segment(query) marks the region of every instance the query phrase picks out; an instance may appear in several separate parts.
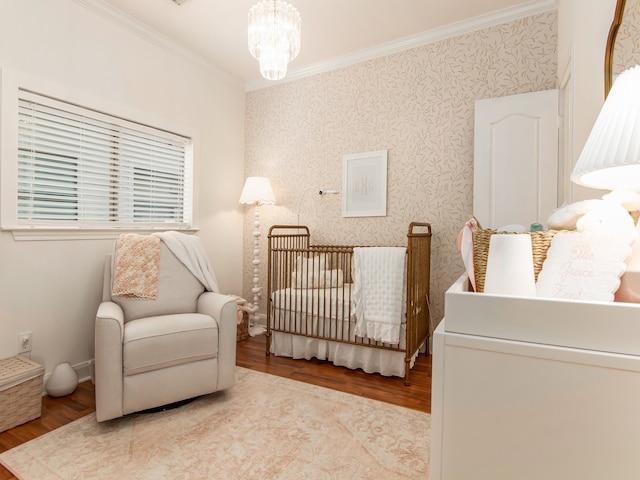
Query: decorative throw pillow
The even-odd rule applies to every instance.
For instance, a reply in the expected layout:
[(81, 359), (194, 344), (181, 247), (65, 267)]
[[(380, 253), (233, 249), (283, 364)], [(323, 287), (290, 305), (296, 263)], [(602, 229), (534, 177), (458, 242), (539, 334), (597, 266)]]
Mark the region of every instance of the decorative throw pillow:
[(313, 276), (319, 274), (317, 273), (325, 269), (325, 255), (321, 255), (309, 256), (299, 255), (296, 260), (296, 268), (292, 275), (292, 285), (296, 288), (313, 288), (314, 283), (313, 280)]
[(332, 270), (322, 270), (315, 274), (314, 273), (313, 282), (314, 288), (335, 288), (343, 286), (343, 274), (342, 270), (338, 269)]

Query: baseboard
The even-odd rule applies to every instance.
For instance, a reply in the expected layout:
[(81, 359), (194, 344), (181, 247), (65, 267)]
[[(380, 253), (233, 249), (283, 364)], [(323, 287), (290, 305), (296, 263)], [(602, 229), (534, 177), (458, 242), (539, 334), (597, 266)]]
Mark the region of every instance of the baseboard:
[(94, 371), (95, 365), (95, 359), (90, 360), (73, 365), (74, 370), (78, 373), (79, 383), (90, 380), (93, 383), (95, 383)]
[[(94, 366), (95, 362), (94, 358), (89, 360), (72, 365), (73, 369), (75, 370), (78, 375), (78, 384), (89, 380), (95, 383), (94, 378)], [(46, 386), (47, 382), (51, 375), (51, 372), (45, 374), (43, 379), (42, 394), (43, 396), (47, 395)]]
[(266, 324), (267, 318), (266, 314), (259, 313), (255, 313), (253, 317), (252, 321), (254, 325), (258, 325), (261, 326), (266, 327)]

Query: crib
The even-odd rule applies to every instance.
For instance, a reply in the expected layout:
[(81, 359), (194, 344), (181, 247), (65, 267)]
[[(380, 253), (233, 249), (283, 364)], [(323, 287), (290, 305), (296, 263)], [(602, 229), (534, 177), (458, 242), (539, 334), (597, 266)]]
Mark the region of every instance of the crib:
[(408, 228), (405, 252), (401, 291), (402, 296), (398, 340), (392, 343), (370, 338), (358, 331), (354, 288), (354, 249), (359, 255), (364, 248), (348, 245), (313, 245), (308, 227), (293, 225), (275, 225), (270, 228), (268, 236), (268, 297), (266, 343), (266, 354), (296, 358), (329, 360), (336, 365), (382, 375), (404, 377), (405, 385), (410, 385), (410, 371), (419, 353), (426, 352), (428, 342), (430, 318), (429, 306), (431, 227), (429, 223), (412, 222)]

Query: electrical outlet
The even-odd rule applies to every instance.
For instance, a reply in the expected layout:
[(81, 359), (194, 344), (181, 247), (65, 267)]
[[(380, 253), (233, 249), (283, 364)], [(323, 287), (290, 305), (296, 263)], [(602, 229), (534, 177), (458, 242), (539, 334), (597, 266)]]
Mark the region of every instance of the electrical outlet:
[(27, 332), (23, 332), (18, 334), (19, 346), (19, 353), (27, 353), (32, 351), (32, 332), (31, 331)]

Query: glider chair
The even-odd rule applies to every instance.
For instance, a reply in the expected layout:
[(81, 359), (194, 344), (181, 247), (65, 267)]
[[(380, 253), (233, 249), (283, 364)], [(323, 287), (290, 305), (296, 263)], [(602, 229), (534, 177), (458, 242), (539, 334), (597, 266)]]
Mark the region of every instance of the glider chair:
[(205, 290), (204, 286), (162, 240), (159, 250), (159, 265), (157, 269), (157, 293), (155, 299), (129, 298), (111, 294), (116, 267), (113, 263), (113, 255), (108, 255), (105, 261), (103, 297), (96, 316), (95, 331), (95, 370), (96, 416), (99, 422), (119, 417), (131, 413), (167, 405), (228, 388), (235, 382), (237, 304), (233, 297)]

